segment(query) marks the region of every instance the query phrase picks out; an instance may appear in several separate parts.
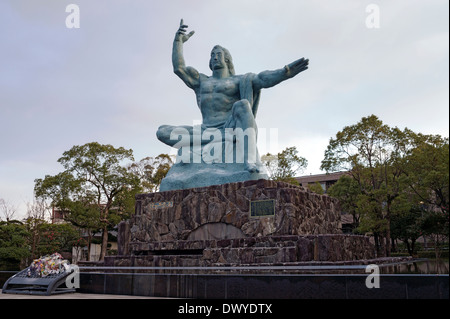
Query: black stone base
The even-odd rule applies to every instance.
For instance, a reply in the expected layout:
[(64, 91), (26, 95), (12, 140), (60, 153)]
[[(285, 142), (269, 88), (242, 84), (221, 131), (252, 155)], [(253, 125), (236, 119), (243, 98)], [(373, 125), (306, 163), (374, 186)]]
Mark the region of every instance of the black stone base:
[(175, 273), (98, 273), (81, 273), (81, 288), (77, 291), (87, 293), (134, 295), (158, 297), (206, 299), (449, 299), (449, 281), (448, 275), (380, 275), (380, 288), (367, 288), (365, 282), (368, 275), (358, 274), (339, 275), (327, 274), (264, 274), (189, 274), (179, 270)]

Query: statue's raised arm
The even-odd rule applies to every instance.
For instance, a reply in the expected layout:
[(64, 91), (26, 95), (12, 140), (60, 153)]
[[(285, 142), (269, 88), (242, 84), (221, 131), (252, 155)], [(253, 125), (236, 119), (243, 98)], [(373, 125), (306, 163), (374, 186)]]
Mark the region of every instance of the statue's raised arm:
[(183, 19), (181, 19), (180, 26), (176, 33), (173, 45), (172, 57), (172, 61), (174, 72), (177, 75), (185, 82), (187, 86), (193, 89), (197, 88), (199, 85), (199, 72), (195, 69), (191, 67), (187, 67), (185, 63), (183, 52), (183, 45), (196, 31), (192, 31), (186, 35), (186, 30), (188, 26), (184, 24)]
[(264, 71), (258, 74), (253, 81), (253, 87), (256, 89), (269, 88), (279, 84), (279, 83), (295, 76), (301, 72), (307, 70), (309, 63), (309, 59), (301, 58), (287, 65), (281, 69), (270, 71)]

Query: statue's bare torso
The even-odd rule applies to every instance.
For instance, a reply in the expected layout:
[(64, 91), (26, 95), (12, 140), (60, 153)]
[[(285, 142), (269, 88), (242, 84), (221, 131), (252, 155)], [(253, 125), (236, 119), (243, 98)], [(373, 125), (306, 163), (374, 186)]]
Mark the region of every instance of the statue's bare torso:
[(234, 103), (240, 100), (240, 96), (239, 85), (241, 77), (239, 76), (235, 76), (219, 79), (212, 77), (201, 76), (202, 80), (200, 86), (196, 92), (198, 104), (202, 114), (203, 124), (206, 126), (216, 126), (222, 124), (228, 120), (231, 114)]

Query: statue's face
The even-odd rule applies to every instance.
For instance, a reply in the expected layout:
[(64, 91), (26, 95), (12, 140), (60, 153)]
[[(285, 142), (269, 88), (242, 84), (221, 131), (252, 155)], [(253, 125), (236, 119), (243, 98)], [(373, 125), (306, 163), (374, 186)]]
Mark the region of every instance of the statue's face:
[(213, 70), (216, 69), (221, 69), (226, 67), (225, 55), (223, 51), (219, 48), (215, 48), (211, 53), (211, 61), (210, 65), (211, 65)]

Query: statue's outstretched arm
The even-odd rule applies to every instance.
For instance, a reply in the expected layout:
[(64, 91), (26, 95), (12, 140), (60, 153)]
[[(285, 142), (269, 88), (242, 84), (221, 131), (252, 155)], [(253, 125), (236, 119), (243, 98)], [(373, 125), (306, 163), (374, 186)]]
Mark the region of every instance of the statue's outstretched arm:
[(309, 60), (304, 58), (295, 61), (285, 66), (284, 68), (272, 71), (264, 71), (258, 74), (253, 81), (253, 87), (256, 89), (269, 88), (278, 84), (281, 82), (293, 77), (305, 70), (308, 69)]
[(181, 19), (180, 26), (175, 36), (174, 43), (173, 41), (172, 62), (175, 75), (176, 74), (185, 82), (187, 86), (193, 89), (199, 86), (199, 72), (192, 67), (187, 67), (185, 63), (183, 52), (183, 46), (184, 42), (188, 41), (191, 36), (196, 32), (192, 31), (188, 34), (186, 34), (186, 29), (188, 26), (183, 23), (183, 19)]

